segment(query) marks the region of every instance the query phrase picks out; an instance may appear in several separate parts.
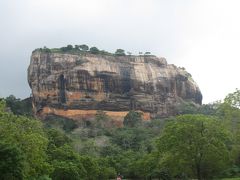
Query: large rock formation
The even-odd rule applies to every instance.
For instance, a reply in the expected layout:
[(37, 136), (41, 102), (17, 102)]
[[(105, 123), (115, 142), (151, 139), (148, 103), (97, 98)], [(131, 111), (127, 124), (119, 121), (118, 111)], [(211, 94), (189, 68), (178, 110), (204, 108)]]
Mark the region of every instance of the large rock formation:
[(32, 53), (30, 65), (28, 69), (28, 81), (32, 90), (33, 104), (34, 110), (36, 114), (42, 117), (49, 114), (53, 114), (75, 119), (85, 118), (95, 115), (97, 110), (103, 110), (109, 115), (122, 120), (129, 110), (135, 110), (142, 111), (146, 120), (152, 117), (164, 117), (177, 114), (177, 108), (183, 101), (190, 101), (201, 105), (202, 97), (201, 92), (189, 73), (182, 68), (178, 68), (174, 65), (167, 64), (166, 59), (153, 56), (125, 56), (103, 55), (96, 55), (88, 53), (77, 54), (45, 52), (37, 50)]

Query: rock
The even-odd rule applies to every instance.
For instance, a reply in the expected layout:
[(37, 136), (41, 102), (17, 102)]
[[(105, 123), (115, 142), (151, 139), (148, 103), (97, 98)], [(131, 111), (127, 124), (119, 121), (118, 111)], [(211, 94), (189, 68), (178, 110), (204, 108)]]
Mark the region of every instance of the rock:
[(189, 73), (182, 68), (178, 68), (174, 65), (167, 64), (167, 62), (164, 58), (160, 58), (153, 56), (125, 56), (103, 55), (95, 55), (88, 53), (77, 54), (45, 52), (37, 50), (32, 53), (30, 65), (28, 69), (28, 81), (32, 90), (33, 108), (36, 115), (43, 118), (49, 114), (54, 114), (77, 120), (94, 116), (97, 110), (103, 110), (109, 115), (113, 116), (116, 121), (122, 121), (129, 110), (137, 110), (143, 112), (144, 119), (174, 115), (178, 113), (176, 106), (185, 101), (190, 101), (200, 105), (202, 101), (201, 92)]

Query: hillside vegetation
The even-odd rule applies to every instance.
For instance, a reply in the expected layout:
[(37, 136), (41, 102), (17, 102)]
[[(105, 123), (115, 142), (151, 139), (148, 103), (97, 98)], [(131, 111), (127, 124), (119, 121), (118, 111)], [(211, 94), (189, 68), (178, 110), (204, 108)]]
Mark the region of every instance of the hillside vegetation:
[(218, 102), (197, 107), (191, 104), (186, 104), (180, 108), (181, 114), (175, 117), (171, 117), (164, 119), (154, 119), (149, 122), (142, 121), (141, 116), (138, 112), (130, 111), (124, 120), (124, 128), (118, 128), (109, 125), (111, 120), (102, 110), (98, 112), (94, 121), (81, 125), (74, 121), (54, 116), (50, 117), (45, 121), (36, 120), (32, 117), (31, 108), (29, 108), (29, 101), (21, 100), (11, 96), (0, 101), (0, 179), (39, 179), (43, 180), (52, 179), (61, 180), (84, 179), (88, 180), (101, 179), (114, 179), (119, 174), (128, 179), (211, 179), (232, 178), (240, 176), (240, 133), (239, 129), (240, 117), (240, 91), (236, 90), (235, 92), (228, 95), (223, 102)]

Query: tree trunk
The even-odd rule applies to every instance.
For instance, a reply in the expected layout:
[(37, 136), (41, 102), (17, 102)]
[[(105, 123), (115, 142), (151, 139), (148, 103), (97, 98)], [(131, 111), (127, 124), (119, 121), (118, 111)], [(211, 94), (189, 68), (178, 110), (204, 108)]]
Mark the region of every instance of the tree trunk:
[(199, 163), (196, 168), (197, 168), (197, 178), (198, 180), (202, 180), (201, 173), (201, 169)]

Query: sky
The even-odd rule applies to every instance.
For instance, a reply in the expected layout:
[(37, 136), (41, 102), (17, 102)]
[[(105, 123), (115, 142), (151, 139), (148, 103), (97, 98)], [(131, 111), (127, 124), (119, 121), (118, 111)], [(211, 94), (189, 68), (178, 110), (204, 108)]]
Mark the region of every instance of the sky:
[(31, 90), (28, 85), (27, 80), (27, 69), (30, 62), (31, 53), (34, 49), (45, 46), (52, 48), (65, 46), (69, 44), (86, 44), (93, 46), (112, 52), (119, 48), (135, 53), (148, 51), (157, 56), (166, 58), (169, 64), (174, 64), (180, 67), (185, 67), (199, 86), (203, 95), (203, 103), (208, 103), (222, 99), (229, 93), (240, 87), (239, 75), (240, 61), (240, 0), (20, 0), (0, 0), (0, 80), (1, 84), (0, 89), (0, 97), (5, 97), (12, 94), (20, 98), (25, 98), (30, 96)]

